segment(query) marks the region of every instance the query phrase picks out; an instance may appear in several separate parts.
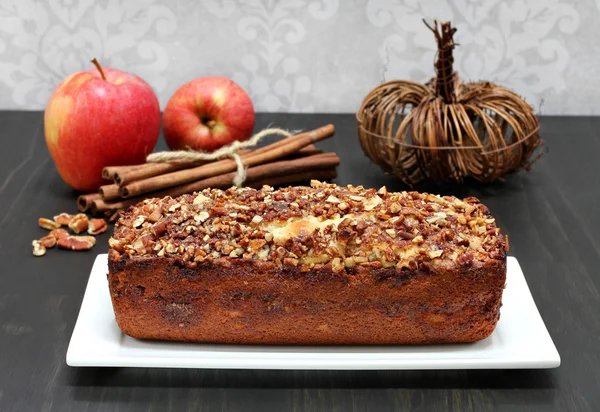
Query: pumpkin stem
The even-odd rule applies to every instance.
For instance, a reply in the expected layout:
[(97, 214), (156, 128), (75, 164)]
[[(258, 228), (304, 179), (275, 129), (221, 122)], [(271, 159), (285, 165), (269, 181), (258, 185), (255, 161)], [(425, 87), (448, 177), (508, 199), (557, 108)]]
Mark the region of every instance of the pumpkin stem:
[(450, 22), (441, 22), (438, 28), (438, 21), (434, 21), (433, 27), (423, 20), (426, 26), (434, 33), (438, 46), (437, 59), (435, 63), (436, 72), (435, 85), (435, 91), (436, 95), (441, 97), (447, 103), (453, 103), (457, 101), (456, 90), (457, 77), (453, 69), (453, 50), (456, 45), (453, 40), (453, 36), (457, 29), (453, 27)]

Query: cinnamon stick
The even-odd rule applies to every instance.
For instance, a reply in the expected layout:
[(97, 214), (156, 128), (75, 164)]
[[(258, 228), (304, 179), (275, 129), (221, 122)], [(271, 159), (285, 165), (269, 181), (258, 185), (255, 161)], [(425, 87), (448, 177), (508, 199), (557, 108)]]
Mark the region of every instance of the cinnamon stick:
[(171, 162), (148, 163), (142, 168), (114, 172), (114, 181), (119, 185), (126, 185), (132, 182), (175, 171), (197, 166), (207, 162), (202, 162), (196, 161), (192, 162), (188, 161), (175, 161)]
[(84, 212), (90, 210), (92, 206), (92, 202), (97, 199), (101, 199), (101, 195), (98, 193), (89, 193), (91, 194), (82, 195), (78, 197), (77, 202), (77, 206), (79, 211)]
[(122, 209), (119, 209), (115, 211), (108, 211), (104, 214), (107, 221), (113, 223), (111, 222), (115, 222), (118, 218)]
[[(341, 162), (336, 153), (325, 153), (322, 154), (300, 159), (270, 163), (248, 168), (246, 174), (246, 182), (250, 183), (257, 180), (268, 180), (275, 177), (302, 172), (308, 172), (330, 168), (334, 168)], [(167, 189), (154, 194), (153, 197), (178, 196), (186, 193), (190, 193), (208, 188), (227, 188), (232, 186), (236, 173), (235, 171)]]
[(99, 193), (105, 201), (115, 200), (120, 198), (119, 190), (119, 186), (116, 184), (110, 184), (108, 185), (104, 185), (99, 187)]
[[(169, 187), (197, 181), (208, 177), (236, 171), (236, 165), (233, 160), (227, 159), (196, 167), (165, 174), (133, 182), (127, 185), (123, 185), (120, 190), (121, 196), (127, 198)], [(334, 125), (328, 125), (312, 131), (289, 137), (258, 150), (242, 155), (242, 159), (245, 165), (250, 167), (269, 162), (289, 155), (308, 145), (324, 139), (333, 135), (334, 131)]]
[[(118, 185), (123, 186), (135, 181), (179, 170), (195, 167), (209, 163), (209, 161), (191, 160), (175, 160), (168, 162), (164, 162), (148, 163), (144, 164), (142, 168), (127, 170), (125, 169), (121, 171), (117, 170), (114, 174), (112, 178)], [(251, 151), (248, 149), (242, 149), (237, 152), (241, 155)]]
[(243, 159), (246, 165), (251, 166), (264, 163), (287, 156), (291, 154), (295, 153), (304, 147), (315, 142), (325, 139), (333, 135), (335, 130), (333, 125), (330, 124), (319, 128), (312, 131), (289, 137), (277, 143), (281, 142), (284, 144), (273, 144), (265, 147), (263, 152), (251, 153)]
[(91, 210), (92, 214), (97, 215), (102, 213), (111, 212), (115, 212), (119, 210), (123, 209), (137, 203), (146, 198), (147, 197), (138, 197), (134, 198), (123, 200), (116, 202), (105, 202), (102, 198), (94, 199), (91, 203)]
[[(162, 162), (145, 164), (143, 165), (108, 167), (103, 170), (103, 178), (113, 180), (119, 185), (123, 186), (135, 181), (159, 175), (170, 172), (198, 166), (208, 162), (203, 162), (186, 160), (182, 160), (177, 162)], [(324, 151), (318, 148), (313, 145), (309, 145), (292, 154), (287, 157), (294, 158), (303, 157), (321, 153)], [(252, 152), (254, 154), (263, 152), (262, 147), (253, 151), (245, 149), (243, 149), (238, 152), (241, 155)]]
[(108, 166), (103, 169), (102, 174), (103, 179), (108, 180), (113, 180), (114, 178), (115, 173), (120, 172), (122, 173), (126, 171), (133, 170), (145, 167), (146, 164), (140, 164), (136, 165), (114, 166)]
[[(318, 170), (336, 167), (341, 162), (336, 153), (325, 153), (307, 158), (303, 158), (294, 160), (276, 162), (252, 167), (247, 170), (247, 182), (251, 182), (257, 180), (267, 180), (270, 178), (288, 174)], [(169, 196), (173, 197), (202, 190), (208, 188), (227, 188), (232, 186), (236, 172), (232, 172), (185, 184), (152, 193), (152, 197), (162, 197)]]
[[(307, 176), (314, 175), (316, 179), (320, 178), (318, 172), (325, 170), (331, 171), (341, 162), (336, 153), (324, 153), (308, 157), (265, 164), (249, 168), (247, 172), (247, 180), (251, 186), (252, 182), (259, 182), (261, 186), (271, 181), (278, 182), (277, 178), (284, 176), (298, 175)], [(107, 202), (102, 199), (95, 199), (92, 205), (92, 212), (96, 214), (109, 211), (114, 211), (128, 207), (149, 197), (162, 197), (169, 196), (174, 197), (208, 188), (230, 188), (236, 173), (230, 172), (224, 174), (177, 186), (115, 202)], [(289, 179), (284, 181), (289, 183), (294, 183)]]
[[(340, 162), (339, 156), (335, 153), (329, 152), (303, 158), (276, 162), (264, 164), (247, 169), (247, 182), (251, 183), (260, 180), (267, 180), (280, 176), (293, 174), (303, 172), (308, 172), (334, 168), (338, 166)], [(232, 178), (231, 182), (233, 182), (233, 178), (236, 174), (231, 172)]]
[(310, 156), (323, 153), (323, 150), (313, 145), (308, 145), (297, 152), (293, 153), (286, 157), (287, 158), (297, 158)]

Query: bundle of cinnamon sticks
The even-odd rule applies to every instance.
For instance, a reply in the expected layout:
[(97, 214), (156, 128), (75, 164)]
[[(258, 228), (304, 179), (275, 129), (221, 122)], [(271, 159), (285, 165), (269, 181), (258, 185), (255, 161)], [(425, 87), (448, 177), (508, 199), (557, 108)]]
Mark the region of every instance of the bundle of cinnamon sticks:
[[(83, 212), (90, 211), (96, 215), (116, 216), (117, 212), (144, 199), (153, 197), (178, 196), (209, 188), (230, 188), (238, 170), (235, 161), (231, 159), (212, 161), (182, 160), (126, 166), (106, 167), (103, 171), (103, 177), (114, 182), (100, 187), (99, 192), (83, 195), (78, 198), (78, 209)], [(340, 160), (335, 152), (326, 153), (312, 144), (334, 135), (334, 125), (327, 125), (311, 131), (291, 136), (258, 149), (237, 151), (246, 169), (245, 186), (259, 188), (265, 185), (277, 186), (303, 182), (313, 179), (322, 180), (331, 180), (337, 176), (336, 168)]]

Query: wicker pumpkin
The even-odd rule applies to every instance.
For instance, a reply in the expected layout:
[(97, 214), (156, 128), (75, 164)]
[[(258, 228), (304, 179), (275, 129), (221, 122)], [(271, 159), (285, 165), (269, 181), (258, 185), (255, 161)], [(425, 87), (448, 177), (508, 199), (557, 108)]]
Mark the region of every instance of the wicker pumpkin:
[(433, 27), (425, 23), (433, 32), (437, 41), (438, 53), (435, 65), (436, 77), (426, 84), (409, 81), (391, 81), (378, 86), (366, 96), (357, 114), (358, 134), (362, 148), (368, 157), (386, 171), (392, 173), (403, 182), (411, 186), (426, 182), (462, 182), (466, 177), (485, 182), (500, 180), (507, 174), (522, 169), (528, 169), (541, 152), (542, 142), (539, 135), (539, 124), (532, 107), (519, 96), (506, 88), (487, 82), (462, 83), (453, 68), (453, 36), (456, 31), (449, 22), (434, 23)]

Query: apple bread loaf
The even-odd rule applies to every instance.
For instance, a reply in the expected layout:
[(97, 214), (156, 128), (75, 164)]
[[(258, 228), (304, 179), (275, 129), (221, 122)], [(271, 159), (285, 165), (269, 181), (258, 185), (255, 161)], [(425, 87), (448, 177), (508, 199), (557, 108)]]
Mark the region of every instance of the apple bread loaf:
[(212, 189), (176, 198), (148, 199), (122, 212), (109, 243), (109, 287), (117, 322), (124, 333), (134, 338), (248, 344), (423, 344), (478, 341), (491, 334), (498, 320), (506, 274), (506, 242), (487, 208), (475, 198), (464, 199), (413, 192), (396, 193), (313, 182), (311, 187), (293, 187), (276, 190), (266, 186), (262, 189), (234, 188), (224, 191)]

